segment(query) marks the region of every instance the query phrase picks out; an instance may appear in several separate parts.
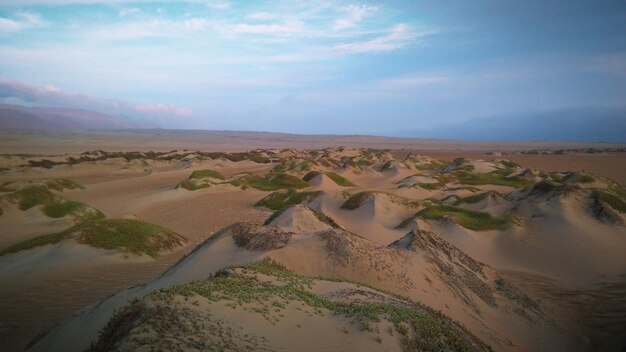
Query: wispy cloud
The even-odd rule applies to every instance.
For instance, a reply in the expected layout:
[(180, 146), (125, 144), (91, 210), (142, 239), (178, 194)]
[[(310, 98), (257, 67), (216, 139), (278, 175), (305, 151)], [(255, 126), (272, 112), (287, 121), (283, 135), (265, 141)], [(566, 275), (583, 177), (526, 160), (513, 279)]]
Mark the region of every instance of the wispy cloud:
[(231, 3), (227, 1), (217, 0), (211, 0), (213, 1), (208, 1), (206, 5), (210, 8), (216, 10), (223, 10), (230, 9), (232, 5)]
[(273, 20), (280, 19), (282, 16), (278, 14), (270, 12), (255, 12), (246, 16), (248, 19), (264, 21), (269, 20)]
[(384, 79), (377, 82), (373, 85), (377, 88), (389, 90), (399, 90), (421, 88), (426, 87), (430, 87), (450, 81), (451, 77), (443, 75), (426, 74), (411, 74), (398, 77)]
[(20, 12), (11, 17), (0, 17), (0, 32), (14, 32), (36, 27), (40, 27), (46, 24), (39, 15), (33, 13), (25, 12)]
[(296, 36), (303, 32), (305, 28), (304, 23), (298, 20), (287, 20), (283, 22), (267, 24), (259, 24), (239, 23), (231, 25), (230, 24), (224, 25), (219, 25), (215, 27), (220, 33), (225, 35), (242, 34), (272, 35), (289, 36)]
[(416, 34), (411, 31), (409, 26), (405, 24), (398, 24), (390, 29), (385, 33), (370, 40), (341, 43), (334, 46), (335, 50), (341, 53), (348, 54), (371, 52), (380, 52), (396, 50), (405, 46), (410, 41), (415, 38)]
[(105, 25), (88, 32), (87, 35), (93, 40), (111, 41), (126, 40), (131, 40), (155, 37), (164, 37), (183, 36), (191, 32), (204, 30), (209, 27), (209, 23), (206, 19), (194, 17), (185, 19), (177, 20), (154, 19), (150, 20), (138, 21), (112, 25)]
[(370, 15), (379, 9), (377, 6), (367, 5), (350, 5), (342, 8), (342, 9), (346, 16), (337, 19), (334, 21), (333, 30), (341, 30), (356, 27), (365, 17)]
[(137, 117), (173, 118), (190, 117), (194, 113), (189, 109), (171, 104), (161, 103), (136, 103), (120, 100), (102, 99), (93, 95), (85, 94), (67, 93), (56, 87), (51, 85), (40, 86), (6, 79), (0, 75), (0, 101), (26, 104), (42, 106), (57, 106), (88, 109), (97, 111)]
[(140, 9), (136, 7), (124, 7), (126, 8), (122, 8), (119, 12), (119, 16), (122, 17), (124, 17), (129, 15), (136, 14), (141, 12), (141, 9)]

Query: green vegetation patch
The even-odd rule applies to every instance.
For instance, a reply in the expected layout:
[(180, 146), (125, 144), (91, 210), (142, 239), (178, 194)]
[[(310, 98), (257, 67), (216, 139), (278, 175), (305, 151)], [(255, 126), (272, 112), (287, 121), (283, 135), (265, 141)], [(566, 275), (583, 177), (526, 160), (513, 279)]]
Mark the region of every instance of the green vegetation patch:
[(533, 184), (533, 181), (520, 177), (516, 176), (510, 177), (497, 173), (461, 173), (460, 176), (459, 181), (461, 184), (474, 185), (483, 185), (488, 184), (506, 186), (517, 188), (521, 188), (529, 186)]
[(336, 173), (332, 172), (326, 172), (312, 171), (303, 176), (303, 180), (308, 182), (320, 175), (326, 175), (334, 182), (338, 185), (344, 187), (357, 187), (354, 183), (340, 175)]
[(207, 170), (199, 170), (193, 171), (189, 178), (192, 179), (212, 178), (221, 180), (225, 180), (227, 178), (217, 171), (209, 169), (205, 169)]
[(40, 236), (29, 239), (10, 246), (0, 251), (0, 256), (4, 255), (32, 249), (38, 247), (50, 244), (54, 244), (59, 242), (68, 237), (64, 232), (60, 232), (62, 233), (58, 233)]
[(415, 221), (416, 216), (412, 216), (404, 220), (398, 225), (394, 228), (397, 229), (402, 229), (406, 228)]
[(314, 210), (316, 209), (308, 208), (311, 210), (318, 220), (336, 229), (342, 229), (340, 225), (336, 222), (329, 216), (320, 211)]
[(288, 207), (287, 207), (276, 210), (277, 211), (273, 212), (266, 220), (265, 219), (264, 226), (270, 225), (269, 224), (279, 217), (284, 213), (284, 211), (288, 209)]
[(561, 182), (574, 183), (592, 183), (596, 181), (596, 177), (592, 175), (584, 173), (574, 172), (569, 172), (571, 173), (568, 173), (562, 178)]
[(294, 189), (283, 190), (274, 192), (265, 197), (256, 203), (255, 206), (263, 206), (273, 210), (277, 210), (285, 208), (294, 205), (299, 204), (310, 201), (320, 196), (323, 192), (319, 191), (311, 192), (299, 192)]
[[(402, 184), (398, 188), (410, 188), (419, 187), (423, 189), (430, 190), (437, 190), (445, 186), (445, 185), (452, 180), (449, 176), (441, 174), (437, 174), (439, 175), (433, 176), (438, 182), (426, 183), (420, 183), (420, 182), (412, 184), (408, 183)], [(399, 182), (402, 182), (412, 177), (417, 176), (425, 176), (420, 173), (409, 176)]]
[(309, 171), (303, 178), (303, 180), (308, 182), (315, 178), (316, 177), (323, 174), (323, 172), (317, 171)]
[(6, 181), (1, 184), (0, 185), (0, 192), (3, 193), (8, 192), (12, 192), (18, 189), (18, 187), (14, 185), (14, 182), (12, 181)]
[(46, 216), (54, 218), (59, 218), (71, 215), (75, 222), (81, 222), (103, 218), (105, 217), (101, 212), (83, 203), (69, 200), (50, 192), (46, 186), (36, 185), (32, 186), (27, 186), (11, 194), (10, 198), (17, 202), (19, 210), (27, 210), (37, 206), (42, 206), (42, 211)]
[(78, 189), (79, 190), (84, 190), (85, 188), (83, 185), (67, 179), (55, 179), (57, 180), (53, 180), (46, 182), (46, 185), (48, 189), (52, 189), (58, 191), (62, 191), (66, 189), (74, 190)]
[(615, 195), (602, 190), (596, 189), (592, 191), (592, 197), (603, 202), (607, 204), (612, 208), (623, 213), (626, 213), (626, 202), (619, 197)]
[(499, 194), (497, 192), (489, 191), (475, 195), (465, 197), (461, 198), (455, 202), (456, 205), (463, 204), (474, 204), (479, 202), (487, 198), (492, 195), (497, 194)]
[(180, 235), (166, 228), (154, 224), (132, 219), (101, 219), (84, 222), (58, 233), (36, 237), (13, 245), (0, 252), (1, 255), (27, 250), (44, 245), (57, 243), (65, 239), (73, 238), (76, 242), (98, 248), (109, 250), (114, 250), (124, 253), (130, 253), (139, 255), (146, 254), (154, 258), (158, 257), (159, 252), (163, 250), (170, 250), (185, 243), (186, 239)]
[(344, 187), (356, 187), (356, 184), (355, 184), (349, 180), (333, 172), (326, 172), (326, 175), (338, 185)]
[[(147, 297), (159, 301), (172, 301), (175, 296), (190, 297), (199, 295), (213, 302), (228, 301), (230, 306), (234, 309), (243, 304), (254, 304), (252, 311), (260, 314), (272, 324), (283, 309), (291, 302), (300, 302), (312, 308), (316, 315), (340, 315), (349, 318), (364, 331), (374, 332), (372, 325), (383, 320), (391, 322), (395, 332), (399, 334), (403, 348), (408, 351), (476, 351), (489, 350), (488, 346), (483, 343), (461, 326), (438, 312), (405, 298), (399, 298), (403, 302), (348, 302), (326, 298), (310, 291), (314, 280), (288, 271), (277, 263), (266, 260), (259, 262), (223, 270), (205, 280), (193, 282), (151, 292)], [(257, 277), (244, 274), (251, 271), (273, 277), (277, 283), (258, 279)], [(331, 281), (344, 282), (340, 278)], [(130, 307), (136, 306), (137, 302), (132, 302)], [(130, 308), (124, 308), (121, 312), (127, 312)], [(243, 273), (235, 271), (243, 268)], [(114, 330), (109, 327), (107, 331)]]
[(514, 162), (507, 160), (502, 160), (501, 159), (500, 164), (508, 168), (514, 169), (515, 168), (520, 168), (520, 165)]
[(385, 195), (385, 196), (389, 197), (390, 201), (397, 204), (413, 208), (421, 206), (423, 204), (418, 200), (414, 200), (410, 199), (390, 193), (379, 191), (362, 191), (350, 196), (346, 201), (342, 204), (341, 209), (353, 210), (359, 208), (370, 197), (375, 194)]
[(237, 180), (231, 181), (231, 184), (238, 186), (243, 186), (244, 185), (264, 191), (272, 191), (289, 188), (300, 189), (311, 186), (309, 183), (295, 176), (284, 173), (271, 173), (264, 177), (256, 175), (252, 175), (241, 178)]
[(180, 183), (179, 186), (191, 191), (209, 187), (215, 184), (222, 183), (226, 178), (220, 172), (213, 170), (207, 169), (205, 170), (197, 170), (192, 172), (188, 179)]
[(468, 210), (454, 206), (448, 205), (436, 205), (424, 209), (417, 213), (416, 216), (428, 219), (433, 219), (437, 220), (446, 217), (451, 217), (461, 226), (471, 230), (479, 231), (494, 230), (504, 230), (510, 228), (513, 223), (514, 219), (511, 215), (499, 216), (495, 216), (485, 212)]
[(370, 191), (362, 191), (364, 192), (359, 192), (351, 196), (342, 204), (341, 209), (353, 210), (358, 208), (371, 196), (376, 192)]
[(36, 206), (46, 204), (44, 203), (53, 202), (57, 200), (58, 196), (49, 191), (45, 186), (35, 185), (24, 187), (13, 193), (11, 196), (13, 199), (17, 200), (19, 209), (22, 210), (27, 210)]

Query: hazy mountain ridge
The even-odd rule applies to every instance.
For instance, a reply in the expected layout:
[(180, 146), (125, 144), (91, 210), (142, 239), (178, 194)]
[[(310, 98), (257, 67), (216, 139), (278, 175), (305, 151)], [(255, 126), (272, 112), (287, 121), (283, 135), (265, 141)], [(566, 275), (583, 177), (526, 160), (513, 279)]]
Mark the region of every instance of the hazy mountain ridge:
[(42, 107), (29, 107), (17, 105), (2, 104), (0, 107), (0, 129), (5, 130), (36, 130), (40, 131), (47, 130), (57, 131), (64, 130), (105, 130), (135, 128), (151, 128), (158, 127), (153, 123), (133, 120), (127, 117), (111, 115), (89, 110), (66, 108)]
[(523, 114), (506, 115), (478, 118), (430, 129), (398, 132), (403, 136), (416, 136), (428, 138), (435, 138), (500, 141), (515, 140), (585, 141), (620, 143), (626, 142), (626, 108), (590, 107), (583, 108), (573, 108)]

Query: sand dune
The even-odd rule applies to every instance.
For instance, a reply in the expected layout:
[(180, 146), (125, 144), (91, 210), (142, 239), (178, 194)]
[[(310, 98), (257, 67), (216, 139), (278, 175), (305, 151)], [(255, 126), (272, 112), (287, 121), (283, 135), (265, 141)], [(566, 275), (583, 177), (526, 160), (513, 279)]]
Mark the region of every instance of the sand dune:
[[(535, 285), (523, 285), (522, 274), (538, 277), (557, 291), (563, 286), (611, 301), (619, 308), (619, 289), (624, 282), (626, 239), (623, 187), (599, 175), (526, 169), (507, 160), (459, 159), (449, 163), (416, 153), (397, 158), (390, 152), (367, 149), (329, 148), (321, 150), (257, 150), (240, 153), (219, 153), (195, 151), (116, 153), (100, 151), (59, 156), (4, 156), (0, 184), (17, 181), (35, 186), (52, 180), (69, 179), (85, 188), (51, 190), (54, 200), (79, 202), (102, 212), (106, 219), (134, 219), (170, 228), (188, 239), (187, 243), (154, 259), (131, 257), (83, 246), (67, 240), (0, 256), (0, 280), (13, 288), (0, 290), (3, 307), (7, 312), (0, 338), (16, 349), (24, 348), (35, 335), (53, 326), (51, 319), (69, 319), (71, 312), (120, 291), (116, 296), (84, 309), (35, 343), (32, 350), (82, 350), (95, 340), (115, 310), (153, 290), (206, 279), (228, 265), (246, 265), (268, 257), (300, 275), (334, 277), (356, 281), (404, 296), (433, 308), (463, 324), (476, 337), (497, 351), (537, 351), (598, 349), (620, 344), (616, 327), (624, 321), (606, 314), (607, 332), (596, 315), (593, 327), (580, 322), (579, 315), (589, 311), (584, 304), (543, 295)], [(2, 237), (3, 249), (37, 236), (61, 232), (81, 222), (70, 216), (51, 218), (44, 212), (49, 200), (23, 212), (12, 199), (4, 197), (0, 222), (12, 230)], [(254, 321), (256, 315), (232, 315), (228, 306), (202, 301), (199, 307), (182, 302), (186, 316), (180, 315), (184, 327), (190, 317), (200, 317), (207, 328), (215, 322), (206, 315), (210, 310), (234, 326), (252, 328), (243, 321)], [(298, 339), (280, 339), (273, 329), (255, 330), (256, 347), (290, 346)], [(328, 348), (345, 349), (345, 345), (334, 342), (345, 333), (336, 334), (338, 320), (316, 318), (308, 323), (327, 327)], [(292, 324), (300, 314), (286, 307), (281, 324)], [(400, 348), (396, 340), (381, 337), (384, 348)], [(183, 182), (193, 179), (195, 187), (180, 187)], [(119, 346), (132, 346), (132, 339), (122, 339)], [(570, 305), (575, 308), (572, 314), (559, 314)], [(55, 306), (60, 299), (63, 303), (45, 313), (42, 307)], [(43, 273), (35, 270), (46, 265), (52, 269)], [(144, 301), (150, 313), (155, 301)], [(122, 289), (144, 282), (151, 283), (131, 289)], [(15, 184), (2, 195), (15, 193)], [(355, 337), (363, 334), (346, 327)], [(21, 292), (38, 292), (30, 298)], [(154, 320), (144, 327), (155, 329)], [(210, 340), (216, 336), (200, 334)], [(74, 302), (62, 299), (75, 296)]]

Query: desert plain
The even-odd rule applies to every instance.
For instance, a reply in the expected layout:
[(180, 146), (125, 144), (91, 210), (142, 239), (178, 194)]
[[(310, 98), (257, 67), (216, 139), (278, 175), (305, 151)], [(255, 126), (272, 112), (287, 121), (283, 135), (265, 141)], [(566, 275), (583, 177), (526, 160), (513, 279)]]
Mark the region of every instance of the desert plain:
[(0, 154), (0, 344), (8, 351), (227, 350), (271, 351), (275, 350), (558, 351), (621, 351), (626, 345), (626, 156), (622, 145), (570, 142), (469, 142), (362, 136), (305, 136), (265, 133), (152, 130), (148, 131), (36, 133), (1, 132)]

